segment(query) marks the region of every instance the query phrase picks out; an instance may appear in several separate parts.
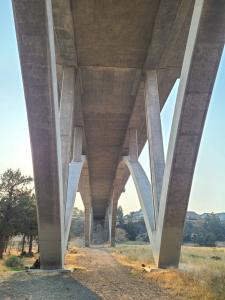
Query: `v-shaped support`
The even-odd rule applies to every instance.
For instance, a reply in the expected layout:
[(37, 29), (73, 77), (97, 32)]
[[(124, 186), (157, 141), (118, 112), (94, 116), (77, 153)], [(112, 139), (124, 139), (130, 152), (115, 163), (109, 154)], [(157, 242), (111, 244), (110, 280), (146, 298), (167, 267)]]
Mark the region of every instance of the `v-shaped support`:
[(64, 226), (65, 235), (64, 233), (65, 239), (65, 249), (66, 249), (68, 241), (71, 224), (74, 204), (80, 178), (81, 173), (84, 163), (86, 159), (86, 156), (82, 155), (82, 148), (83, 132), (82, 127), (75, 127), (74, 132), (73, 156), (72, 160), (69, 165), (68, 170), (67, 192), (66, 196), (65, 215), (64, 220), (65, 228)]
[[(183, 229), (196, 160), (207, 111), (215, 78), (223, 48), (220, 35), (216, 33), (223, 22), (220, 12), (224, 10), (225, 3), (220, 1), (212, 1), (196, 0), (183, 62), (179, 87), (171, 131), (166, 164), (164, 164), (163, 144), (160, 117), (160, 111), (157, 78), (157, 70), (148, 71), (146, 75), (145, 94), (147, 128), (150, 158), (151, 180), (152, 186), (149, 182), (134, 154), (137, 153), (138, 139), (136, 132), (136, 139), (133, 132), (130, 138), (130, 156), (125, 158), (124, 161), (131, 172), (145, 217), (145, 222), (151, 243), (156, 264), (160, 267), (178, 266), (182, 239)], [(209, 27), (213, 31), (209, 40)], [(155, 227), (153, 221), (155, 217)]]
[(69, 164), (68, 180), (67, 189), (66, 205), (65, 212), (65, 249), (67, 246), (69, 235), (72, 219), (73, 210), (75, 201), (76, 194), (78, 190), (78, 186), (82, 169), (85, 161), (86, 157), (83, 155), (80, 161), (74, 161)]

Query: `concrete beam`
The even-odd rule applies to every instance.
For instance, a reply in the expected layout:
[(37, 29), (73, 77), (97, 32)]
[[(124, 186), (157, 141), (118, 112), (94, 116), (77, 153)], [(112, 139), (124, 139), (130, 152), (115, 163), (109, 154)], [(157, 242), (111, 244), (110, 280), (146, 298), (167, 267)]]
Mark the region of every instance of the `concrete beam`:
[(130, 128), (129, 131), (129, 156), (131, 161), (135, 161), (138, 160), (138, 143), (137, 132), (136, 128)]
[(57, 60), (57, 64), (65, 66), (72, 66), (77, 67), (77, 56), (75, 44), (75, 38), (74, 27), (73, 16), (71, 8), (71, 0), (63, 0), (65, 1), (57, 0), (52, 0), (53, 9), (54, 27), (56, 44)]
[(167, 45), (163, 50), (163, 52), (160, 58), (159, 65), (159, 69), (174, 68), (179, 67), (181, 72), (182, 61), (183, 63), (184, 54), (188, 36), (194, 5), (195, 1), (191, 0), (189, 1), (183, 0), (179, 1), (179, 7), (177, 11), (176, 17), (174, 18), (172, 27), (170, 28), (170, 32), (168, 35)]
[(109, 234), (109, 242), (111, 246), (112, 243), (112, 201), (110, 201), (108, 208), (108, 218)]
[(152, 232), (156, 229), (154, 210), (152, 195), (151, 190), (151, 185), (141, 165), (138, 161), (132, 161), (128, 158), (130, 157), (125, 157), (124, 156), (123, 161), (127, 166), (129, 170), (135, 185), (140, 203), (144, 216), (146, 227), (150, 240), (152, 240)]
[(68, 181), (67, 188), (67, 197), (66, 201), (65, 220), (65, 249), (66, 249), (68, 241), (71, 224), (72, 219), (72, 215), (75, 201), (75, 199), (78, 188), (79, 181), (84, 162), (86, 160), (86, 156), (82, 156), (82, 136), (83, 136), (81, 127), (75, 127), (74, 134), (73, 156), (73, 160), (72, 161), (69, 165)]
[(41, 269), (58, 269), (63, 267), (64, 255), (64, 233), (62, 171), (59, 117), (58, 97), (56, 71), (54, 39), (51, 0), (12, 0), (13, 7), (22, 72), (26, 102), (32, 153), (36, 196), (38, 211), (38, 221), (40, 248)]
[(83, 156), (81, 161), (72, 161), (69, 165), (68, 183), (67, 192), (67, 198), (65, 214), (65, 249), (67, 246), (69, 235), (72, 219), (73, 210), (75, 201), (76, 193), (77, 193), (80, 176), (84, 162), (86, 158), (87, 157)]
[(120, 192), (114, 187), (113, 193), (108, 206), (109, 228), (109, 242), (111, 247), (114, 247), (116, 242), (116, 231), (117, 213), (117, 209)]
[(85, 206), (85, 211), (84, 215), (85, 215), (84, 231), (85, 247), (89, 247), (91, 243), (91, 238), (92, 222), (92, 207), (90, 206)]
[(85, 246), (87, 247), (89, 246), (91, 242), (92, 224), (93, 215), (92, 208), (92, 202), (90, 185), (89, 178), (90, 180), (88, 165), (87, 159), (83, 167), (80, 179), (79, 186), (79, 190), (85, 209), (85, 229), (84, 227), (85, 233)]
[(150, 165), (151, 181), (153, 201), (154, 205), (155, 217), (157, 218), (158, 214), (160, 197), (161, 193), (164, 170), (165, 164), (163, 144), (161, 123), (160, 112), (160, 106), (158, 88), (157, 76), (157, 72), (153, 70), (153, 71), (146, 71), (145, 92), (145, 102), (146, 122), (148, 141), (149, 151)]
[(74, 88), (75, 84), (75, 69), (72, 67), (65, 67), (63, 71), (63, 75), (61, 95), (60, 108), (60, 129), (61, 145), (62, 161), (63, 183), (63, 189), (64, 207), (66, 204), (67, 183), (68, 175), (68, 167), (71, 160), (72, 148), (73, 135), (74, 125), (74, 116), (75, 96), (75, 92)]
[[(156, 69), (159, 65), (160, 59), (162, 55), (166, 48), (171, 31), (173, 25), (176, 18), (177, 12), (180, 4), (180, 0), (161, 0), (159, 6), (154, 26), (153, 31), (151, 42), (149, 46), (147, 55), (144, 66), (145, 69)], [(166, 27), (165, 24), (165, 18), (166, 20)]]
[(83, 138), (83, 128), (81, 127), (75, 127), (74, 132), (74, 136), (73, 151), (73, 155), (72, 160), (78, 162), (82, 160), (82, 154)]
[(109, 237), (110, 235), (109, 231), (110, 225), (110, 221), (109, 216), (110, 218), (109, 211), (109, 205), (106, 210), (104, 221), (104, 234), (103, 232), (104, 237), (104, 241), (107, 242), (109, 241)]

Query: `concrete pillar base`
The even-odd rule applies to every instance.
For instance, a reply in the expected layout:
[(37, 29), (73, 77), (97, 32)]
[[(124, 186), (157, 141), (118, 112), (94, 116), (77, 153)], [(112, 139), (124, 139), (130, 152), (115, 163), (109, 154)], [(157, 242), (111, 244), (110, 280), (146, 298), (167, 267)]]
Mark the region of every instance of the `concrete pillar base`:
[(29, 269), (24, 272), (31, 273), (40, 273), (38, 274), (43, 273), (64, 273), (62, 274), (67, 273), (71, 273), (72, 271), (73, 270), (63, 269)]

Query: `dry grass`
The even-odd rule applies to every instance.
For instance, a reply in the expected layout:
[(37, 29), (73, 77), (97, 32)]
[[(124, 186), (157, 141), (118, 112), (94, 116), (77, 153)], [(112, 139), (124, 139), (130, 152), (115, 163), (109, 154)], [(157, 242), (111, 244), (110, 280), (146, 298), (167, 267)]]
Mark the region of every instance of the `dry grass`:
[[(147, 273), (145, 277), (155, 281), (164, 287), (170, 290), (175, 295), (185, 299), (225, 300), (225, 248), (212, 248), (188, 247), (184, 246), (182, 249), (180, 270), (173, 270), (173, 269)], [(137, 271), (143, 271), (142, 265), (152, 268), (154, 266), (152, 254), (149, 245), (128, 245), (124, 244), (118, 246), (113, 250), (113, 254), (119, 262), (132, 268)]]
[[(12, 274), (21, 270), (23, 270), (26, 268), (21, 267), (21, 269), (16, 270), (12, 268), (6, 266), (5, 263), (8, 258), (12, 256), (19, 256), (20, 254), (20, 250), (19, 252), (17, 248), (11, 248), (9, 253), (8, 251), (7, 254), (4, 255), (3, 259), (0, 260), (0, 275), (1, 279), (3, 279), (12, 275)], [(38, 257), (38, 255), (34, 255), (33, 257), (23, 257), (22, 260), (24, 266), (28, 267), (32, 266), (35, 261)]]
[(80, 253), (79, 248), (76, 247), (72, 247), (67, 253), (65, 257), (65, 269), (69, 270), (74, 271), (74, 270), (87, 271), (87, 269), (80, 266), (79, 265), (79, 261), (82, 257), (86, 256), (84, 254)]
[[(65, 257), (65, 269), (72, 270), (83, 270), (83, 268), (79, 267), (76, 263), (76, 261), (79, 261), (79, 257), (84, 256), (80, 252), (78, 247), (71, 247), (71, 248), (67, 253)], [(12, 249), (11, 248), (10, 253), (4, 255), (4, 257), (0, 262), (0, 277), (6, 277), (17, 271), (10, 268), (5, 265), (5, 261), (11, 256), (19, 256), (20, 252), (16, 249)], [(39, 255), (37, 254), (32, 257), (23, 257), (22, 259), (24, 266), (28, 267), (32, 266), (35, 261), (38, 257)]]

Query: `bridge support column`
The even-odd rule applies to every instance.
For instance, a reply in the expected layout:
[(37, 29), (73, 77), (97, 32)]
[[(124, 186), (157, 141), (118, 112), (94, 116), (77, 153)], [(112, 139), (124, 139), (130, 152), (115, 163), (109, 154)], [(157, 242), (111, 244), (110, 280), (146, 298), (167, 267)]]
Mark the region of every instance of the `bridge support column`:
[(74, 134), (73, 156), (73, 160), (72, 161), (69, 165), (68, 177), (67, 192), (66, 204), (65, 217), (65, 249), (66, 249), (68, 241), (71, 224), (72, 219), (72, 215), (77, 191), (81, 173), (85, 160), (85, 156), (82, 156), (82, 146), (83, 132), (82, 127), (75, 127)]
[(92, 213), (92, 209), (90, 205), (89, 206), (85, 206), (85, 223), (84, 227), (85, 237), (85, 247), (89, 247), (91, 243), (91, 239), (92, 225), (92, 217), (93, 219)]
[(145, 102), (146, 122), (148, 142), (149, 150), (150, 170), (152, 189), (152, 196), (154, 209), (155, 219), (155, 223), (158, 216), (159, 205), (161, 193), (163, 176), (165, 164), (163, 144), (161, 123), (160, 112), (160, 107), (158, 87), (157, 76), (156, 70), (146, 72), (145, 91)]
[(92, 235), (92, 240), (93, 244), (103, 244), (105, 242), (104, 237), (104, 226), (105, 220), (103, 219), (97, 219), (93, 218)]
[(12, 0), (13, 6), (17, 35), (24, 87), (32, 152), (35, 187), (38, 211), (38, 221), (40, 253), (41, 269), (56, 269), (63, 268), (64, 262), (64, 218), (63, 195), (62, 173), (61, 150), (59, 116), (59, 107), (56, 70), (54, 38), (51, 1), (43, 0), (38, 1), (32, 0)]
[[(219, 19), (220, 11), (224, 9), (224, 3), (211, 1), (196, 0), (187, 43), (184, 57), (172, 126), (162, 187), (158, 222), (157, 241), (158, 257), (157, 264), (161, 267), (178, 266), (179, 262), (183, 230), (186, 213), (197, 156), (205, 120), (214, 82), (223, 48), (219, 35), (212, 33), (218, 31), (220, 26), (224, 26), (224, 20)], [(208, 40), (208, 29), (210, 25), (212, 34), (210, 40)]]
[(108, 207), (109, 223), (109, 242), (111, 247), (113, 247), (115, 246), (116, 238), (116, 228), (117, 212), (117, 208), (118, 198), (115, 197), (115, 192), (113, 192), (113, 195), (110, 202)]
[(60, 105), (60, 129), (62, 161), (62, 165), (63, 187), (63, 192), (64, 206), (66, 206), (67, 185), (68, 177), (68, 167), (71, 160), (73, 136), (74, 126), (74, 115), (75, 93), (74, 87), (75, 85), (75, 67), (64, 67), (63, 72)]
[(109, 212), (109, 207), (107, 207), (104, 221), (104, 240), (105, 242), (109, 241), (109, 227), (110, 221), (109, 219), (110, 215), (109, 217), (110, 210)]
[[(149, 235), (155, 261), (158, 267), (166, 268), (171, 266), (177, 267), (179, 263), (183, 229), (196, 160), (206, 115), (216, 74), (221, 56), (223, 47), (220, 36), (212, 33), (217, 31), (219, 26), (225, 23), (222, 19), (217, 19), (225, 5), (221, 2), (196, 0), (195, 4), (183, 63), (180, 82), (172, 125), (167, 157), (166, 163), (164, 168), (164, 159), (161, 128), (159, 102), (156, 71), (148, 71), (146, 75), (145, 95), (146, 107), (146, 117), (149, 146), (152, 187), (137, 158), (137, 135), (134, 130), (130, 130), (130, 156), (124, 158), (133, 178), (143, 211), (147, 230)], [(212, 34), (208, 43), (208, 29), (213, 23), (215, 28), (211, 29)]]

